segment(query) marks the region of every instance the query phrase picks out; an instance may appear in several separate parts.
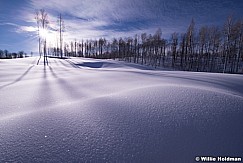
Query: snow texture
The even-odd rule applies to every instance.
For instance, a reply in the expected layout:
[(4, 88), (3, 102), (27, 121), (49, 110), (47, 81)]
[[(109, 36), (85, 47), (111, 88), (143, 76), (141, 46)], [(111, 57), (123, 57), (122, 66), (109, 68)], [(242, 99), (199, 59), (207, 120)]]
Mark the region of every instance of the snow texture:
[(139, 162), (194, 162), (196, 156), (224, 156), (243, 157), (243, 75), (170, 71), (162, 71), (150, 70), (144, 66), (111, 60), (99, 60), (79, 58), (63, 59), (49, 58), (49, 66), (44, 67), (43, 63), (36, 65), (38, 58), (32, 57), (31, 58), (8, 60), (0, 60), (0, 162)]

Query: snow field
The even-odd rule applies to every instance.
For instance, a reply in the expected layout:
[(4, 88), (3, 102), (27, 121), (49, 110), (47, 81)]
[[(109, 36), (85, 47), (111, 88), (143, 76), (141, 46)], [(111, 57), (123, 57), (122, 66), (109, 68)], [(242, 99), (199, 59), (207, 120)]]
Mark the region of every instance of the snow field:
[(63, 59), (49, 58), (49, 66), (36, 65), (37, 57), (12, 60), (0, 60), (0, 162), (86, 162), (194, 162), (196, 156), (233, 156), (242, 157), (243, 149), (243, 118), (243, 77), (239, 75), (201, 73), (170, 71), (158, 71), (148, 69), (144, 66), (109, 60), (99, 60), (80, 58)]

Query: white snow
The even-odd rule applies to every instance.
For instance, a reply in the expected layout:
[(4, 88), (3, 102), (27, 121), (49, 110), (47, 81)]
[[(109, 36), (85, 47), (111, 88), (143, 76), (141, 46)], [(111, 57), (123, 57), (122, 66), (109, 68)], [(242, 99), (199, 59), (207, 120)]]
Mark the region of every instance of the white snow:
[(243, 157), (243, 75), (225, 74), (151, 70), (144, 66), (111, 60), (99, 60), (80, 58), (63, 59), (49, 58), (49, 66), (44, 67), (42, 60), (40, 65), (36, 65), (38, 58), (33, 57), (21, 59), (0, 60), (0, 162), (128, 162), (194, 162), (196, 156), (222, 156)]

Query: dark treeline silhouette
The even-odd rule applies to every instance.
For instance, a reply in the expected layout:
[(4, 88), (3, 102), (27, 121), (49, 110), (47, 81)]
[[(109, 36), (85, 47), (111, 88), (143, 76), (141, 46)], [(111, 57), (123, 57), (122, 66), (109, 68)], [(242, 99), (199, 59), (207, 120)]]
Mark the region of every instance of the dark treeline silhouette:
[[(141, 35), (135, 35), (134, 37), (118, 38), (114, 38), (113, 40), (109, 41), (104, 38), (101, 38), (97, 40), (89, 40), (77, 42), (76, 40), (70, 44), (64, 43), (64, 56), (97, 58), (100, 59), (117, 59), (135, 63), (147, 65), (155, 67), (165, 67), (172, 68), (177, 70), (194, 71), (212, 72), (243, 73), (243, 27), (243, 22), (239, 20), (234, 21), (232, 17), (229, 17), (223, 27), (211, 26), (203, 26), (196, 30), (194, 20), (192, 20), (186, 32), (184, 33), (172, 33), (169, 39), (162, 38), (162, 32), (160, 28), (153, 34), (142, 33)], [(58, 48), (54, 47), (49, 49), (51, 55), (59, 56)]]
[(142, 33), (141, 35), (135, 35), (134, 37), (114, 38), (111, 40), (106, 40), (104, 37), (97, 40), (86, 40), (78, 41), (76, 40), (69, 43), (63, 41), (62, 35), (63, 29), (63, 20), (60, 14), (58, 21), (58, 30), (60, 37), (60, 44), (55, 47), (47, 47), (46, 42), (46, 38), (42, 38), (39, 31), (47, 29), (48, 21), (46, 18), (46, 13), (43, 9), (36, 13), (39, 38), (39, 50), (40, 56), (44, 53), (44, 56), (50, 55), (58, 57), (84, 57), (102, 59), (116, 59), (156, 67), (163, 67), (172, 68), (176, 70), (211, 72), (243, 73), (243, 35), (243, 21), (239, 20), (235, 20), (230, 16), (222, 27), (212, 26), (202, 26), (197, 30), (196, 30), (193, 18), (187, 30), (183, 33), (179, 33), (175, 32), (171, 34), (171, 37), (166, 39), (162, 37), (162, 32), (160, 28), (153, 34)]
[(10, 52), (7, 50), (1, 50), (0, 48), (0, 59), (8, 59), (21, 58), (28, 57), (26, 53), (23, 51), (19, 51), (18, 53), (14, 52)]

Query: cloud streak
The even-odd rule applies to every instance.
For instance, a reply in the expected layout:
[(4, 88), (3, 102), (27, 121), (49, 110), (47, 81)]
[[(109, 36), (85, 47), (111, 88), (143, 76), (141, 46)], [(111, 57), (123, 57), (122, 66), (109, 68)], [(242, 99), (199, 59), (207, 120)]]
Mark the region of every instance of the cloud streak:
[[(49, 13), (49, 17), (55, 25), (52, 25), (52, 29), (58, 28), (56, 25), (57, 15), (62, 12), (65, 23), (65, 37), (66, 41), (69, 41), (75, 39), (79, 40), (84, 39), (96, 39), (101, 37), (105, 37), (109, 39), (116, 37), (133, 36), (136, 34), (140, 34), (143, 32), (154, 32), (155, 28), (156, 23), (152, 22), (157, 18), (151, 10), (147, 7), (150, 3), (146, 1), (136, 0), (131, 1), (119, 0), (121, 1), (105, 0), (101, 2), (90, 0), (86, 0), (82, 1), (76, 0), (54, 0), (50, 1), (36, 0), (32, 0), (30, 3), (32, 10), (40, 8), (44, 8)], [(34, 22), (33, 20), (34, 14), (29, 14), (31, 15), (26, 14), (26, 18), (31, 19), (27, 22)], [(156, 28), (160, 28), (158, 25)]]
[(184, 32), (187, 28), (192, 18), (194, 18), (197, 26), (204, 25), (209, 25), (213, 24), (218, 25), (222, 25), (226, 19), (228, 15), (232, 14), (238, 18), (243, 16), (242, 12), (243, 2), (239, 0), (213, 0), (169, 0), (116, 0), (104, 0), (100, 1), (94, 0), (52, 0), (48, 1), (44, 0), (30, 0), (24, 2), (26, 3), (25, 7), (20, 10), (16, 16), (17, 18), (25, 23), (0, 24), (0, 26), (8, 25), (17, 28), (16, 33), (32, 34), (36, 38), (36, 29), (35, 10), (42, 8), (46, 10), (49, 16), (50, 24), (50, 37), (53, 40), (57, 40), (57, 34), (56, 30), (58, 29), (57, 22), (58, 15), (61, 13), (63, 17), (65, 26), (64, 41), (69, 42), (75, 39), (78, 41), (89, 39), (96, 39), (103, 37), (110, 39), (114, 37), (132, 37), (136, 34), (139, 35), (144, 32), (153, 34), (158, 28), (161, 28), (163, 33), (163, 37), (169, 38), (172, 32)]
[[(91, 0), (54, 0), (50, 1), (40, 0), (32, 0), (31, 4), (33, 8), (44, 8), (48, 11), (51, 11), (51, 15), (53, 16), (58, 13), (61, 13), (68, 18), (66, 21), (67, 32), (71, 30), (71, 33), (78, 32), (82, 33), (82, 31), (89, 33), (86, 37), (101, 37), (110, 33), (113, 35), (120, 34), (126, 32), (127, 35), (136, 31), (139, 33), (146, 31), (150, 31), (160, 27), (164, 32), (168, 31), (168, 28), (176, 28), (180, 31), (185, 29), (193, 17), (200, 20), (199, 24), (203, 23), (207, 24), (220, 22), (223, 16), (225, 20), (227, 16), (232, 13), (237, 6), (231, 1), (227, 1), (222, 2), (218, 0), (212, 1), (206, 0), (202, 1), (198, 0), (187, 0), (189, 1), (177, 0), (166, 1), (160, 0), (153, 0), (149, 1), (145, 0), (105, 0), (101, 1)], [(84, 33), (80, 36), (84, 37)], [(210, 14), (214, 15), (213, 18)]]

